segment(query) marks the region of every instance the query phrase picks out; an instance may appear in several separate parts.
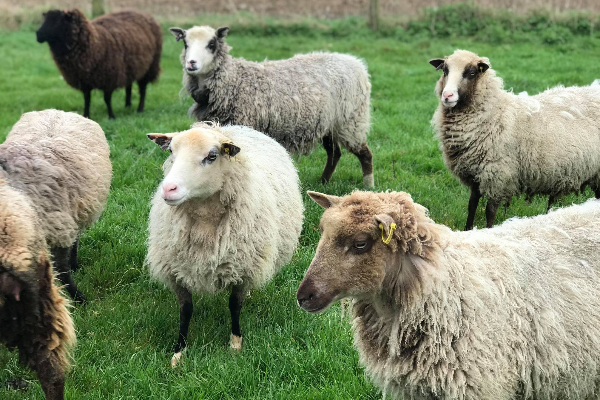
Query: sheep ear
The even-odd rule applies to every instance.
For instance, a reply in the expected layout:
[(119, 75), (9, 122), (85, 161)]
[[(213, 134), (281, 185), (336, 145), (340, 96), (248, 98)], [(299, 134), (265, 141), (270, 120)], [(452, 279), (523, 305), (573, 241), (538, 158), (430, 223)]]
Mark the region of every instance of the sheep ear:
[(163, 150), (167, 150), (169, 147), (172, 137), (165, 134), (150, 133), (146, 135), (148, 136), (147, 137), (154, 142)]
[(374, 217), (374, 218), (376, 222), (382, 230), (382, 235), (386, 238), (390, 236), (390, 230), (392, 226), (392, 224), (395, 224), (393, 218), (388, 214), (379, 214)]
[(487, 63), (483, 61), (478, 63), (478, 68), (481, 73), (483, 73), (487, 71), (490, 67), (489, 62)]
[(184, 29), (176, 27), (172, 27), (170, 28), (169, 29), (170, 33), (175, 36), (176, 40), (177, 41), (178, 41), (185, 38), (186, 33)]
[(229, 27), (222, 27), (217, 29), (216, 34), (217, 38), (224, 38), (228, 33), (230, 29)]
[(241, 149), (237, 146), (232, 143), (228, 142), (221, 144), (221, 154), (224, 154), (230, 156), (228, 157), (233, 157), (240, 152)]
[(20, 296), (22, 291), (22, 287), (20, 282), (9, 273), (8, 272), (0, 273), (0, 293), (5, 297), (10, 295), (13, 296), (16, 301), (20, 301)]
[(436, 71), (442, 69), (444, 65), (445, 61), (444, 59), (433, 59), (429, 61), (430, 64), (435, 67)]
[(323, 194), (318, 192), (308, 191), (307, 190), (307, 194), (318, 204), (322, 207), (326, 209), (332, 206), (339, 204), (341, 198), (336, 196)]

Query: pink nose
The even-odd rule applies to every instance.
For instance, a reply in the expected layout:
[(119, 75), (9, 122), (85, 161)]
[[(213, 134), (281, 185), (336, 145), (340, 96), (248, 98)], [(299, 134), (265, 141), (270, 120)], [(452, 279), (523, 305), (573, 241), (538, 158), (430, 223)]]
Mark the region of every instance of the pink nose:
[(448, 99), (454, 96), (454, 93), (450, 92), (451, 93), (443, 93), (443, 97), (444, 99)]
[(170, 183), (164, 183), (162, 187), (163, 192), (165, 195), (170, 194), (171, 194), (177, 191), (178, 188), (176, 184)]
[(185, 65), (189, 68), (194, 68), (196, 67), (196, 63), (198, 63), (194, 60), (189, 60), (191, 61), (187, 61), (187, 65)]

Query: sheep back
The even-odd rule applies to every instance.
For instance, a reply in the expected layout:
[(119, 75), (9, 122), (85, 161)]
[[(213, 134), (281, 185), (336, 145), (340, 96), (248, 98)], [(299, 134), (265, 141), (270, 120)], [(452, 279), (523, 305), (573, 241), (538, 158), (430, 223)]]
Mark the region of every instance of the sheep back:
[[(248, 127), (236, 126), (226, 126), (218, 129), (242, 150), (231, 160), (230, 173), (216, 201), (203, 203), (191, 200), (174, 207), (167, 205), (158, 190), (153, 198), (149, 221), (149, 232), (147, 262), (151, 275), (169, 285), (175, 281), (192, 291), (214, 293), (233, 284), (244, 284), (251, 288), (256, 288), (269, 281), (280, 268), (289, 262), (297, 246), (303, 219), (303, 206), (297, 172), (288, 153), (274, 140)], [(169, 172), (170, 158), (165, 163), (165, 175)], [(223, 210), (223, 217), (214, 218), (218, 210)]]
[(200, 83), (197, 77), (191, 76), (184, 71), (184, 87), (196, 102), (190, 109), (189, 114), (199, 120), (214, 120), (224, 124), (232, 124), (249, 126), (272, 137), (292, 153), (306, 154), (313, 150), (328, 133), (345, 148), (358, 151), (365, 142), (370, 123), (370, 83), (366, 65), (361, 59), (345, 54), (315, 52), (277, 61), (253, 62), (227, 55), (217, 69)]
[[(413, 256), (402, 259), (402, 271), (416, 270), (414, 285), (422, 292), (412, 303), (397, 304), (396, 308), (381, 312), (395, 301), (388, 299), (380, 304), (361, 300), (354, 304), (354, 337), (361, 361), (377, 384), (397, 398), (430, 399), (437, 398), (470, 400), (595, 398), (599, 391), (600, 325), (600, 260), (597, 255), (600, 244), (600, 201), (590, 200), (584, 204), (561, 209), (533, 218), (511, 219), (492, 229), (457, 232), (435, 224), (436, 257), (429, 261)], [(383, 293), (394, 293), (396, 288), (384, 287)], [(401, 283), (392, 278), (389, 283)]]
[(109, 147), (101, 127), (97, 123), (76, 114), (55, 110), (25, 113), (13, 127), (0, 149), (0, 176), (4, 176), (10, 185), (26, 193), (39, 216), (39, 222), (45, 234), (48, 244), (52, 246), (68, 247), (75, 241), (80, 231), (95, 222), (105, 208), (112, 176), (112, 168), (109, 157)]

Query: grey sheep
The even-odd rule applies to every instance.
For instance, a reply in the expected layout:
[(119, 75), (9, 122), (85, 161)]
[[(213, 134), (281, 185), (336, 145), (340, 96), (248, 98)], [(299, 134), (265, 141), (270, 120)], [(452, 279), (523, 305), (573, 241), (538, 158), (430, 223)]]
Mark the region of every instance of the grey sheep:
[(77, 252), (80, 232), (97, 220), (106, 206), (112, 175), (112, 168), (109, 156), (109, 148), (103, 131), (98, 124), (77, 114), (54, 110), (25, 113), (13, 127), (0, 149), (0, 179), (7, 181), (10, 186), (26, 195), (36, 213), (36, 227), (41, 229), (47, 243), (50, 247), (55, 269), (70, 295), (78, 303), (86, 300), (72, 279), (70, 271), (77, 269)]
[(199, 121), (212, 120), (224, 125), (228, 124), (249, 126), (272, 137), (291, 153), (308, 154), (321, 142), (327, 153), (327, 162), (321, 178), (324, 183), (329, 181), (341, 156), (340, 144), (360, 159), (364, 185), (371, 188), (374, 184), (372, 154), (366, 143), (366, 138), (370, 123), (370, 95), (371, 85), (365, 63), (353, 56), (344, 54), (320, 52), (295, 56), (287, 60), (255, 62), (233, 57), (229, 54), (230, 48), (224, 40), (230, 28), (224, 27), (216, 30), (207, 26), (196, 26), (187, 30), (179, 28), (170, 28), (171, 33), (185, 44), (180, 59), (184, 68), (182, 92), (189, 93), (195, 102), (188, 112)]

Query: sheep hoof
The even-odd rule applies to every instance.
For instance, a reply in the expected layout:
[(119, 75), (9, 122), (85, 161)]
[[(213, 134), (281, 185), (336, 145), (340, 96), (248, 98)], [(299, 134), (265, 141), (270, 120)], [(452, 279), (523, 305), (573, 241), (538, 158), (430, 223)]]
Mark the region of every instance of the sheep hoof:
[(174, 368), (179, 362), (182, 356), (182, 352), (178, 352), (174, 354), (171, 360), (171, 367)]
[(374, 177), (372, 173), (371, 174), (365, 175), (363, 177), (363, 183), (366, 188), (373, 188), (374, 186)]
[(230, 345), (231, 349), (235, 350), (239, 352), (242, 350), (242, 337), (232, 334), (231, 335)]

